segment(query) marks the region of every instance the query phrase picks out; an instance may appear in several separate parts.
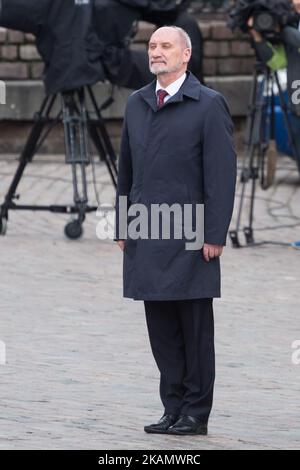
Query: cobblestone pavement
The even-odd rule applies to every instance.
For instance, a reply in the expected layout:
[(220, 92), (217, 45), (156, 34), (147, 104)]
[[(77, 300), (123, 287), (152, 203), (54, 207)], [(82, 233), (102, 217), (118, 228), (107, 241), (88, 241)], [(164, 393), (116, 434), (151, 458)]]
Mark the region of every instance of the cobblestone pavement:
[[(214, 403), (207, 437), (152, 436), (143, 432), (143, 425), (159, 418), (162, 412), (158, 391), (158, 372), (150, 350), (142, 302), (122, 298), (122, 253), (114, 241), (98, 241), (95, 232), (98, 220), (95, 214), (88, 215), (85, 225), (85, 236), (79, 241), (71, 241), (64, 238), (63, 229), (68, 217), (54, 214), (11, 211), (7, 235), (0, 238), (1, 268), (0, 297), (0, 340), (6, 344), (7, 362), (0, 366), (0, 448), (13, 449), (280, 449), (300, 449), (300, 414), (299, 397), (300, 365), (292, 364), (292, 342), (300, 339), (299, 283), (300, 279), (300, 252), (288, 246), (265, 244), (253, 248), (233, 249), (229, 240), (222, 256), (222, 298), (214, 301), (216, 336), (217, 370)], [(258, 241), (290, 242), (300, 237), (300, 190), (292, 160), (282, 158), (275, 185), (266, 192), (258, 189), (255, 210), (256, 237)], [(70, 170), (59, 158), (39, 157), (28, 169), (20, 186), (21, 202), (60, 203), (72, 201)], [(15, 159), (7, 157), (0, 162), (0, 191), (2, 200), (16, 165)], [(104, 166), (100, 166), (98, 173), (101, 202), (112, 202), (115, 194)]]

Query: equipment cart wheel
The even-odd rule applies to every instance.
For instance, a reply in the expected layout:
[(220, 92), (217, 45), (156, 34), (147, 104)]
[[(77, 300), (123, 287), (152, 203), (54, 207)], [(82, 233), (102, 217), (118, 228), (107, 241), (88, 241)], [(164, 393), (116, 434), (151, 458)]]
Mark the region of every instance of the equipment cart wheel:
[(0, 235), (6, 235), (7, 229), (7, 219), (3, 217), (1, 217), (0, 220)]
[(78, 239), (83, 235), (83, 228), (82, 223), (78, 220), (72, 220), (71, 222), (67, 223), (64, 230), (66, 237), (73, 240)]

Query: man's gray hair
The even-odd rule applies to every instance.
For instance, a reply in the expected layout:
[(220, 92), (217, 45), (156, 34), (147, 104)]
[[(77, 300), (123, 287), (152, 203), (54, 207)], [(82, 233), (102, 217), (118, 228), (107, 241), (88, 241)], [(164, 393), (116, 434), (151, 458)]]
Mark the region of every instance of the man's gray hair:
[(186, 31), (182, 28), (177, 26), (171, 25), (173, 26), (168, 26), (171, 28), (177, 31), (183, 40), (186, 46), (187, 49), (188, 47), (191, 51), (192, 49), (192, 42), (190, 37)]

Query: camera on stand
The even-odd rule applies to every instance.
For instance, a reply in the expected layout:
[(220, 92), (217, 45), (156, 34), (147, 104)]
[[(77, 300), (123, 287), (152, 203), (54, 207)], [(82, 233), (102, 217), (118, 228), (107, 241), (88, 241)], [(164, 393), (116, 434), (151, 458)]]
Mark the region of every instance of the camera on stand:
[(239, 29), (246, 34), (249, 30), (248, 19), (253, 16), (253, 29), (261, 33), (266, 39), (275, 40), (275, 41), (279, 40), (279, 31), (285, 26), (294, 22), (296, 16), (291, 3), (289, 0), (237, 0), (236, 4), (229, 13), (229, 17), (228, 25), (232, 30)]
[[(295, 146), (288, 115), (288, 105), (285, 99), (277, 71), (272, 70), (260, 60), (256, 53), (257, 61), (254, 68), (247, 119), (245, 138), (245, 147), (240, 178), (242, 185), (236, 228), (229, 231), (233, 247), (241, 247), (239, 236), (243, 206), (246, 190), (246, 184), (251, 181), (251, 187), (248, 223), (243, 229), (246, 245), (258, 245), (254, 241), (253, 222), (256, 181), (259, 180), (262, 189), (267, 190), (273, 183), (276, 169), (277, 153), (275, 138), (276, 127), (275, 96), (275, 88), (278, 93), (279, 102), (288, 136), (289, 143), (294, 155), (295, 153)], [(251, 27), (261, 34), (263, 38), (274, 46), (284, 48), (281, 35), (283, 28), (295, 22), (295, 13), (290, 0), (238, 0), (229, 14), (228, 26), (233, 30), (238, 29), (245, 33), (250, 32), (249, 19), (252, 18)]]

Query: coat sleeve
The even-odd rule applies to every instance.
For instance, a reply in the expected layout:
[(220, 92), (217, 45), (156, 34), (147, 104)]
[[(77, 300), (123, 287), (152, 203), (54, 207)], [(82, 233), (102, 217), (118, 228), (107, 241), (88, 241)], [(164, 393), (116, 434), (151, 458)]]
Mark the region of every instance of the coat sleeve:
[(282, 69), (287, 67), (287, 59), (284, 44), (280, 43), (277, 45), (272, 45), (272, 43), (264, 40), (258, 43), (254, 42), (254, 46), (257, 53), (258, 58), (265, 64), (273, 71)]
[(267, 65), (267, 64), (273, 57), (275, 52), (273, 48), (270, 45), (270, 43), (263, 39), (261, 42), (256, 42), (252, 39), (252, 44), (260, 61)]
[(227, 103), (222, 94), (218, 93), (213, 99), (205, 119), (203, 142), (203, 173), (204, 195), (204, 242), (210, 244), (226, 246), (226, 238), (233, 211), (236, 180), (236, 155), (233, 137), (233, 125)]
[(300, 51), (300, 30), (294, 27), (289, 26), (285, 26), (287, 27), (284, 27), (282, 32), (282, 36), (284, 43), (289, 45), (297, 49), (299, 53)]
[(118, 170), (117, 187), (115, 203), (115, 222), (114, 241), (120, 240), (124, 240), (125, 236), (122, 229), (119, 225), (119, 196), (127, 196), (127, 211), (130, 204), (129, 195), (131, 190), (132, 182), (132, 161), (129, 141), (127, 121), (127, 114), (125, 110), (125, 116), (123, 124), (121, 141), (119, 157), (118, 162)]

